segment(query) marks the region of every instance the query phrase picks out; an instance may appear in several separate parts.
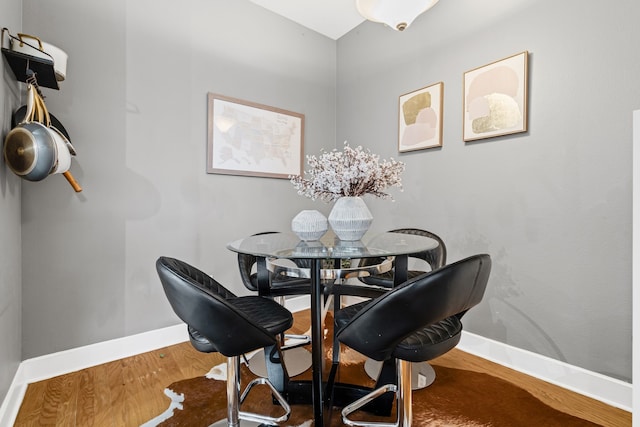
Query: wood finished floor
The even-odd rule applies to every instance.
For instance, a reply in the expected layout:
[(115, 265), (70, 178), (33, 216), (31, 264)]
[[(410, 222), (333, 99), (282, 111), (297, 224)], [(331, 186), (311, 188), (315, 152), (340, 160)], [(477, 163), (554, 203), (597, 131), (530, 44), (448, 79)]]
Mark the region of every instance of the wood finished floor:
[[(187, 342), (78, 371), (29, 385), (14, 426), (110, 426), (114, 427), (138, 426), (161, 413), (167, 408), (169, 401), (163, 392), (164, 388), (173, 382), (206, 374), (211, 367), (224, 362), (225, 358), (218, 354), (202, 354), (193, 349)], [(435, 360), (431, 364), (489, 373), (513, 383), (527, 390), (550, 406), (562, 411), (608, 427), (618, 427), (631, 426), (631, 414), (600, 402), (547, 383), (461, 351), (456, 349)], [(292, 333), (304, 333), (309, 327), (308, 311), (295, 314), (296, 320)]]

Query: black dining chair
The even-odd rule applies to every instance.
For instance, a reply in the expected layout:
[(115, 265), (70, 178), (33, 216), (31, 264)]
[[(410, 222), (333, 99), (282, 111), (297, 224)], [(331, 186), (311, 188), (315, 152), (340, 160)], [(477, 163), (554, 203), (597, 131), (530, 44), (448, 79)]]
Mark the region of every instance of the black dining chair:
[[(439, 244), (435, 247), (425, 251), (409, 254), (407, 262), (412, 262), (411, 268), (407, 272), (407, 278), (410, 279), (418, 276), (428, 271), (432, 271), (446, 265), (447, 249), (443, 239), (433, 232), (417, 228), (400, 228), (389, 231), (397, 233), (423, 236), (433, 239)], [(344, 286), (341, 290), (344, 294), (370, 298), (379, 296), (395, 285), (395, 261), (391, 270), (382, 273), (359, 277), (359, 282), (365, 286), (359, 286), (354, 283)], [(412, 382), (414, 390), (426, 387), (431, 383), (434, 377), (433, 369), (427, 363), (414, 364)], [(370, 359), (364, 364), (368, 375), (375, 379), (382, 365)], [(378, 264), (384, 258), (367, 258), (360, 260), (359, 265), (365, 267)]]
[[(271, 298), (284, 306), (286, 296), (311, 295), (311, 282), (309, 278), (293, 277), (282, 274), (269, 273), (265, 284), (260, 282), (258, 270), (258, 257), (248, 254), (239, 253), (237, 258), (240, 275), (243, 285), (249, 290), (255, 292), (259, 295)], [(295, 334), (286, 334), (284, 338), (294, 344), (283, 344), (282, 350), (290, 352), (284, 356), (289, 360), (289, 372), (291, 376), (298, 375), (312, 366), (311, 355), (303, 346), (310, 344), (311, 340), (309, 335)], [(258, 353), (247, 361), (251, 371), (258, 375), (264, 374), (263, 355)], [(292, 260), (297, 268), (310, 268), (310, 261), (302, 259)], [(255, 233), (254, 236), (278, 233), (271, 231)]]
[[(273, 425), (288, 420), (291, 411), (290, 407), (282, 393), (286, 391), (288, 376), (280, 348), (280, 336), (293, 325), (293, 316), (288, 310), (271, 299), (258, 296), (237, 296), (207, 274), (183, 261), (163, 256), (156, 261), (156, 269), (165, 292), (171, 306), (180, 319), (186, 323), (190, 342), (199, 352), (219, 352), (227, 357), (227, 416), (226, 425), (237, 427), (240, 420)], [(240, 396), (240, 355), (262, 348), (270, 355), (269, 378), (257, 378), (250, 382)], [(258, 384), (267, 385), (278, 404), (284, 409), (284, 414), (277, 417), (241, 411), (240, 406), (252, 388)]]
[[(432, 249), (426, 251), (410, 254), (409, 259), (421, 260), (427, 263), (432, 271), (446, 265), (447, 251), (446, 246), (443, 240), (439, 236), (432, 232), (426, 230), (415, 228), (401, 228), (392, 230), (391, 232), (416, 235), (432, 238), (438, 242), (438, 246)], [(394, 284), (394, 276), (395, 268), (388, 272), (360, 278), (360, 281), (366, 284), (388, 288), (392, 288)], [(379, 263), (382, 258), (367, 258), (360, 261), (360, 265), (365, 266)], [(408, 270), (407, 278), (410, 279), (424, 273), (426, 270), (414, 270)]]
[[(411, 376), (412, 362), (425, 362), (442, 355), (454, 348), (459, 342), (463, 327), (461, 320), (468, 310), (481, 302), (486, 289), (491, 268), (491, 260), (488, 254), (475, 255), (413, 278), (387, 292), (381, 297), (344, 308), (336, 312), (335, 318), (336, 338), (341, 343), (372, 359), (389, 363), (395, 359), (396, 371), (396, 382), (382, 385), (358, 400), (345, 406), (342, 411), (343, 422), (349, 426), (410, 427), (412, 422)], [(394, 423), (380, 423), (352, 420), (348, 416), (388, 392), (395, 392), (397, 417)]]

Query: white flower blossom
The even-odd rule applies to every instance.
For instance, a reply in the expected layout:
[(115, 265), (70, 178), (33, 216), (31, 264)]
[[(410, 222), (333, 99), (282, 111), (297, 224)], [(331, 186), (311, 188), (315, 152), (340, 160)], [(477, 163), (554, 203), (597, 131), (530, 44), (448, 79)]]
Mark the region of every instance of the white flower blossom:
[(354, 149), (345, 142), (343, 151), (333, 150), (328, 152), (324, 152), (318, 157), (311, 155), (306, 156), (309, 169), (303, 172), (308, 178), (301, 176), (290, 176), (290, 181), (296, 189), (298, 194), (313, 199), (320, 199), (325, 202), (332, 202), (343, 196), (361, 196), (368, 194), (385, 199), (392, 199), (391, 195), (384, 191), (389, 187), (399, 187), (402, 192), (401, 175), (405, 168), (405, 164), (392, 158), (381, 161), (378, 155), (372, 154), (369, 150), (364, 151), (360, 145)]

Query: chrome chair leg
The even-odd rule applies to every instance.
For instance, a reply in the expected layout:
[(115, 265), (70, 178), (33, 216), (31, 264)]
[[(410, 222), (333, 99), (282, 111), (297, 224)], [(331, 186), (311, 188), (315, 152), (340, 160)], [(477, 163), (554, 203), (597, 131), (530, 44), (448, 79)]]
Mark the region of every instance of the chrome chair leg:
[[(417, 390), (425, 388), (431, 385), (435, 380), (436, 376), (435, 371), (428, 362), (412, 362), (412, 390)], [(364, 367), (366, 374), (372, 379), (376, 380), (380, 373), (382, 367), (382, 363), (369, 358), (367, 358)]]
[(398, 378), (397, 404), (398, 412), (398, 418), (397, 425), (400, 427), (411, 427), (412, 423), (412, 362), (396, 359)]
[(271, 417), (254, 413), (241, 411), (239, 413), (239, 418), (244, 421), (250, 421), (269, 424), (270, 425), (275, 425), (273, 424), (287, 421), (291, 413), (291, 409), (289, 404), (279, 391), (274, 387), (268, 379), (264, 378), (256, 378), (248, 384), (240, 399), (240, 404), (244, 401), (250, 391), (254, 386), (259, 384), (266, 385), (271, 389), (272, 394), (280, 405), (284, 409), (285, 413), (279, 417)]
[(383, 427), (397, 427), (397, 423), (383, 423), (379, 422), (374, 424), (363, 421), (354, 421), (348, 418), (349, 415), (379, 397), (388, 392), (397, 392), (397, 386), (392, 384), (386, 384), (348, 405), (344, 407), (341, 413), (342, 417), (343, 423), (349, 426), (366, 427), (372, 426)]
[(240, 380), (239, 357), (229, 357), (227, 360), (227, 419), (229, 427), (234, 427), (239, 426), (239, 404), (240, 384)]
[(296, 342), (290, 344), (284, 343), (281, 347), (282, 351), (284, 351), (307, 345), (311, 343), (311, 339), (309, 335), (285, 334), (285, 340), (292, 340)]
[[(360, 427), (411, 427), (412, 422), (411, 367), (411, 363), (403, 360), (396, 360), (398, 384), (387, 384), (373, 391), (352, 403), (344, 407), (341, 413), (342, 417), (343, 423), (349, 426)], [(348, 416), (364, 406), (387, 392), (394, 392), (396, 396), (397, 418), (395, 422), (391, 423), (377, 422), (357, 421), (349, 419)]]
[[(219, 421), (211, 425), (214, 427), (258, 427), (265, 424), (270, 425), (276, 425), (289, 419), (291, 413), (291, 409), (287, 401), (282, 395), (271, 383), (267, 378), (257, 378), (249, 383), (242, 394), (240, 396), (240, 356), (236, 356), (227, 358), (227, 419)], [(257, 385), (267, 385), (270, 389), (272, 394), (283, 409), (285, 413), (277, 418), (245, 411), (240, 411), (240, 406), (244, 401), (252, 388)]]

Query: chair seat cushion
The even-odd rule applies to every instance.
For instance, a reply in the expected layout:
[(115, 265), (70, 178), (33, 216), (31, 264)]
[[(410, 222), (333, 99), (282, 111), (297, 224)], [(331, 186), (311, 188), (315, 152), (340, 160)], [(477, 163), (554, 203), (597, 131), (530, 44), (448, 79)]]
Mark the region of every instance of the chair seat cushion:
[[(282, 275), (277, 275), (271, 279), (269, 292), (271, 296), (303, 295), (311, 293), (310, 279), (305, 278), (289, 277)], [(259, 290), (258, 283), (257, 274), (255, 273), (250, 276), (250, 278), (252, 285), (255, 290)]]
[[(265, 328), (270, 334), (275, 335), (283, 333), (293, 325), (293, 316), (288, 310), (271, 299), (257, 296), (232, 297), (227, 301), (245, 315), (251, 321)], [(194, 348), (201, 352), (209, 353), (219, 351), (212, 343), (197, 330), (191, 326), (188, 326), (189, 339)]]
[[(369, 276), (359, 278), (360, 281), (364, 283), (369, 285), (380, 286), (391, 288), (394, 286), (394, 271), (392, 270), (387, 272)], [(412, 279), (420, 275), (425, 273), (425, 271), (409, 270), (407, 273), (407, 278)]]
[(293, 325), (293, 316), (287, 309), (276, 302), (268, 298), (257, 296), (243, 296), (228, 299), (228, 302), (253, 322), (265, 328), (270, 334), (277, 335), (283, 333)]
[(431, 360), (444, 354), (456, 346), (460, 340), (462, 329), (462, 322), (455, 316), (451, 316), (436, 323), (425, 327), (415, 332), (403, 340), (395, 349), (392, 354), (396, 358), (413, 362), (419, 362)]
[(190, 341), (193, 347), (197, 350), (201, 352), (208, 353), (217, 352), (217, 349), (213, 346), (209, 340), (200, 334), (197, 330), (192, 327), (188, 325), (188, 333)]
[[(434, 324), (426, 326), (413, 333), (404, 339), (397, 345), (392, 354), (392, 357), (413, 362), (418, 362), (427, 361), (446, 353), (457, 345), (461, 338), (462, 324), (458, 317), (452, 316)], [(370, 303), (370, 301), (365, 301), (344, 308), (336, 312), (335, 317), (335, 327), (339, 330), (346, 326), (361, 309)]]

